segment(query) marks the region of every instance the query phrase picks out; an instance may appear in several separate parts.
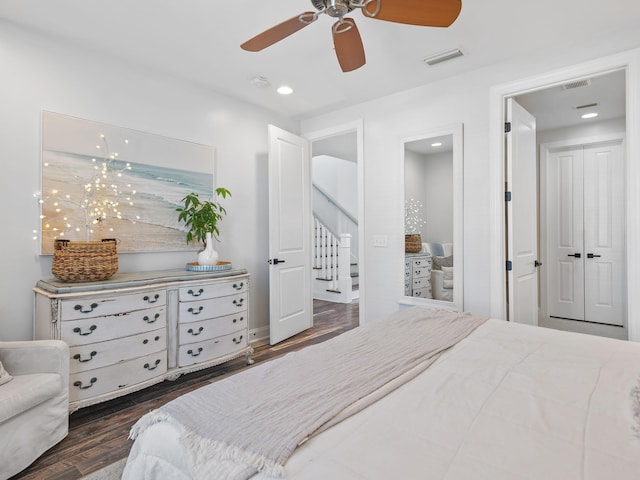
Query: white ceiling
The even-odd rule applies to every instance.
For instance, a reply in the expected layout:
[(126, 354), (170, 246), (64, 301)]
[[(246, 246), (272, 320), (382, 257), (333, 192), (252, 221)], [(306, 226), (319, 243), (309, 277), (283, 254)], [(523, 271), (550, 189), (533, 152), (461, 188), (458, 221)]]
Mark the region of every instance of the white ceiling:
[[(97, 54), (116, 57), (178, 77), (292, 117), (299, 118), (357, 103), (539, 50), (604, 35), (609, 31), (640, 24), (640, 0), (540, 0), (525, 2), (510, 0), (464, 0), (460, 16), (450, 28), (444, 29), (395, 24), (366, 18), (359, 12), (352, 12), (364, 42), (367, 65), (348, 74), (341, 71), (332, 49), (331, 30), (332, 19), (325, 15), (308, 27), (261, 52), (247, 52), (238, 47), (241, 43), (273, 25), (313, 8), (309, 0), (241, 0), (229, 1), (207, 0), (1, 0), (0, 19), (70, 41)], [(460, 48), (465, 56), (430, 68), (423, 63), (424, 57), (454, 48)], [(251, 85), (254, 76), (265, 76), (273, 87), (288, 83), (295, 91), (291, 96), (279, 96), (272, 87), (260, 88)]]

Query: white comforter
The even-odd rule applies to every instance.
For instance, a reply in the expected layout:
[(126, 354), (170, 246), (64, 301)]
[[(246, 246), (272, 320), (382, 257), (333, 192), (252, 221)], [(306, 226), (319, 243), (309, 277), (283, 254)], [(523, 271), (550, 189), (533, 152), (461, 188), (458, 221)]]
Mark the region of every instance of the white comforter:
[[(423, 373), (364, 410), (311, 439), (299, 447), (286, 465), (287, 478), (300, 480), (451, 479), (477, 480), (558, 479), (640, 479), (640, 437), (635, 429), (631, 393), (640, 376), (640, 344), (563, 332), (494, 320), (490, 320), (445, 354)], [(146, 430), (134, 444), (125, 469), (124, 479), (190, 479), (185, 453), (180, 437), (180, 427), (160, 423)]]

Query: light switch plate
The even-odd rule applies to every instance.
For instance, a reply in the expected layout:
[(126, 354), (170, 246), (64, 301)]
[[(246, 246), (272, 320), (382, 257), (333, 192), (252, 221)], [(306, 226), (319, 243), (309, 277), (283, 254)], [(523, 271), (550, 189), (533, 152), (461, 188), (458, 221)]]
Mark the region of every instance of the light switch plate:
[(388, 247), (388, 236), (386, 235), (374, 235), (373, 238), (373, 246), (376, 247)]

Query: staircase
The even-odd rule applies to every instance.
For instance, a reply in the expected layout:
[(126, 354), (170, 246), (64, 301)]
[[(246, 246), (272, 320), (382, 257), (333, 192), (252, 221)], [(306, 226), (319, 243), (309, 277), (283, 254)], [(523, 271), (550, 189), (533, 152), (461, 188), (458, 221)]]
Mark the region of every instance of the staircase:
[(351, 254), (351, 235), (346, 233), (336, 236), (316, 218), (314, 218), (315, 226), (314, 230), (313, 281), (313, 299), (342, 303), (350, 303), (359, 296), (358, 287), (358, 266), (357, 259)]

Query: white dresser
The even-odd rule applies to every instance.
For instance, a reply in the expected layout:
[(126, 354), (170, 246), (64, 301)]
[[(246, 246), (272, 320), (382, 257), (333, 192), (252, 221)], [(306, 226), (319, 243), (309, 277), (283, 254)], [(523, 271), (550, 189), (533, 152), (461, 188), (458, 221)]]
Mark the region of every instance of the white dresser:
[(248, 342), (249, 298), (249, 274), (244, 270), (230, 270), (210, 272), (189, 272), (182, 269), (118, 274), (104, 282), (68, 283), (52, 279), (39, 281), (35, 288), (35, 302), (34, 335), (36, 339), (63, 339), (70, 347), (70, 411), (120, 396), (168, 379), (172, 380), (186, 373), (219, 364), (244, 355), (249, 365), (253, 351)]
[(432, 263), (432, 259), (429, 254), (421, 253), (412, 254), (408, 253), (405, 257), (405, 296), (409, 296), (425, 298), (432, 298), (431, 279)]

